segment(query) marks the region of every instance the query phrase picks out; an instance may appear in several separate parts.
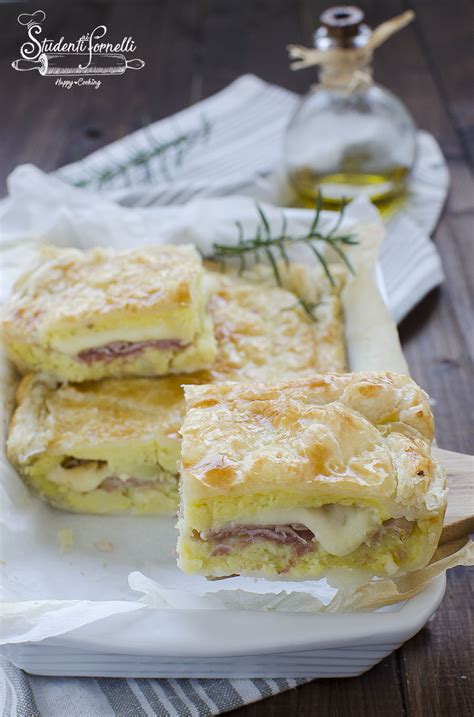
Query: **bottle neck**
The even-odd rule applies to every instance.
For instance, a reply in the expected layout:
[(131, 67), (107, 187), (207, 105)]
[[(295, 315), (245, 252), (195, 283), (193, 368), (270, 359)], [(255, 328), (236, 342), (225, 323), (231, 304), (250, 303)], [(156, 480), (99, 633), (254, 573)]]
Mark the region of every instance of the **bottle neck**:
[(368, 89), (373, 83), (371, 60), (371, 54), (364, 51), (340, 50), (340, 51), (329, 53), (327, 62), (321, 62), (319, 72), (319, 84), (326, 89), (334, 90), (346, 94), (350, 94)]
[(372, 33), (372, 29), (363, 23), (357, 27), (357, 33), (351, 36), (334, 37), (325, 27), (318, 28), (314, 36), (314, 45), (316, 50), (320, 52), (320, 60), (319, 81), (321, 86), (347, 94), (368, 88), (372, 83), (372, 52), (369, 43)]

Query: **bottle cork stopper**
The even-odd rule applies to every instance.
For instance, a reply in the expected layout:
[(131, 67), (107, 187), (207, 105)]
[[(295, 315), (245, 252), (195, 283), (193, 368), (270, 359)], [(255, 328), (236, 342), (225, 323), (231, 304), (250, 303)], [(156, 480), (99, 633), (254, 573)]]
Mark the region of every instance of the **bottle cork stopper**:
[(343, 39), (353, 37), (358, 34), (359, 28), (364, 19), (364, 13), (359, 7), (350, 5), (332, 7), (324, 11), (320, 17), (320, 21), (327, 31), (329, 36), (338, 39)]

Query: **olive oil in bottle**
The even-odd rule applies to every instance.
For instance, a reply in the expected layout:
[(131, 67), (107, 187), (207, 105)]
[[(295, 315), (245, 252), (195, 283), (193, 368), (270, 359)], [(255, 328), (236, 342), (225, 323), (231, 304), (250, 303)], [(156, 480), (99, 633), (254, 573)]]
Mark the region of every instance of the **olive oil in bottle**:
[(361, 10), (353, 6), (343, 6), (326, 10), (321, 16), (322, 26), (315, 32), (315, 50), (290, 47), (291, 56), (300, 58), (299, 66), (320, 65), (319, 83), (301, 102), (290, 121), (285, 138), (285, 159), (288, 178), (301, 203), (313, 206), (318, 193), (322, 194), (325, 206), (337, 209), (343, 201), (362, 195), (382, 206), (397, 200), (403, 193), (415, 158), (416, 132), (414, 122), (404, 105), (393, 93), (373, 83), (370, 65), (373, 50), (391, 34), (406, 24), (413, 17), (410, 12), (384, 24), (373, 32), (363, 21), (364, 16)]

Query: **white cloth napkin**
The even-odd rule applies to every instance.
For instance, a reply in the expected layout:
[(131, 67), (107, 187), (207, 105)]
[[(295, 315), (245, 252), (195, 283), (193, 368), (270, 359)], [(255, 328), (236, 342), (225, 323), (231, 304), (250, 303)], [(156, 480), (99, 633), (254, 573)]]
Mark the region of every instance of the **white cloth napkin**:
[[(57, 176), (70, 182), (90, 182), (88, 188), (97, 189), (125, 206), (160, 206), (188, 202), (191, 198), (244, 194), (275, 204), (279, 203), (280, 184), (274, 177), (282, 171), (282, 144), (285, 128), (300, 99), (295, 93), (267, 83), (252, 75), (245, 75), (217, 94), (168, 118), (142, 129), (58, 171)], [(417, 157), (410, 181), (407, 203), (387, 222), (387, 236), (380, 258), (392, 314), (398, 323), (431, 289), (443, 282), (443, 272), (438, 252), (429, 237), (435, 227), (446, 198), (449, 182), (447, 166), (436, 140), (428, 132), (419, 131), (417, 141)], [(138, 165), (118, 174), (111, 182), (101, 184), (95, 177), (128, 161), (132, 155), (165, 146), (173, 141), (178, 144), (165, 149), (146, 165)]]

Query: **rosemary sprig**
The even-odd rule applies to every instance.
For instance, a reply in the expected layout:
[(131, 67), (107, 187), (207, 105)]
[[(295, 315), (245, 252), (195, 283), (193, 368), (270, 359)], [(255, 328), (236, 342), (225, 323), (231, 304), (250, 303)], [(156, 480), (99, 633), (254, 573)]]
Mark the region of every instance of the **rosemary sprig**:
[[(322, 198), (320, 193), (317, 198), (314, 217), (309, 230), (306, 234), (299, 236), (292, 236), (287, 233), (286, 217), (282, 216), (282, 225), (279, 234), (272, 235), (270, 224), (261, 206), (257, 203), (257, 211), (259, 215), (260, 221), (256, 229), (255, 236), (251, 238), (244, 238), (243, 226), (237, 221), (238, 237), (236, 244), (230, 245), (214, 243), (212, 258), (223, 264), (227, 260), (236, 258), (239, 262), (239, 275), (247, 268), (247, 258), (251, 257), (255, 263), (259, 262), (262, 255), (266, 257), (272, 269), (277, 285), (282, 286), (282, 280), (278, 262), (282, 260), (285, 266), (289, 265), (288, 249), (299, 244), (306, 245), (315, 258), (321, 265), (325, 274), (333, 287), (336, 283), (328, 262), (318, 246), (318, 242), (325, 242), (345, 264), (353, 274), (354, 270), (344, 251), (345, 246), (359, 244), (352, 234), (338, 235), (338, 231), (343, 219), (346, 203), (342, 204), (339, 215), (335, 223), (328, 233), (324, 234), (318, 229), (322, 206)], [(298, 303), (309, 317), (315, 320), (314, 311), (316, 307), (311, 305), (302, 297), (297, 295)]]
[(208, 119), (203, 116), (201, 120), (201, 126), (194, 130), (186, 133), (182, 132), (172, 139), (165, 142), (157, 142), (148, 130), (146, 134), (149, 148), (131, 150), (128, 157), (123, 161), (101, 170), (92, 170), (90, 177), (74, 182), (74, 186), (85, 187), (95, 184), (100, 187), (108, 184), (119, 177), (128, 177), (130, 169), (142, 167), (143, 173), (142, 179), (146, 182), (151, 182), (153, 177), (151, 169), (151, 162), (158, 159), (160, 163), (160, 170), (164, 179), (172, 179), (168, 160), (171, 158), (174, 167), (177, 168), (181, 166), (188, 151), (200, 141), (206, 141), (210, 135), (211, 125)]

